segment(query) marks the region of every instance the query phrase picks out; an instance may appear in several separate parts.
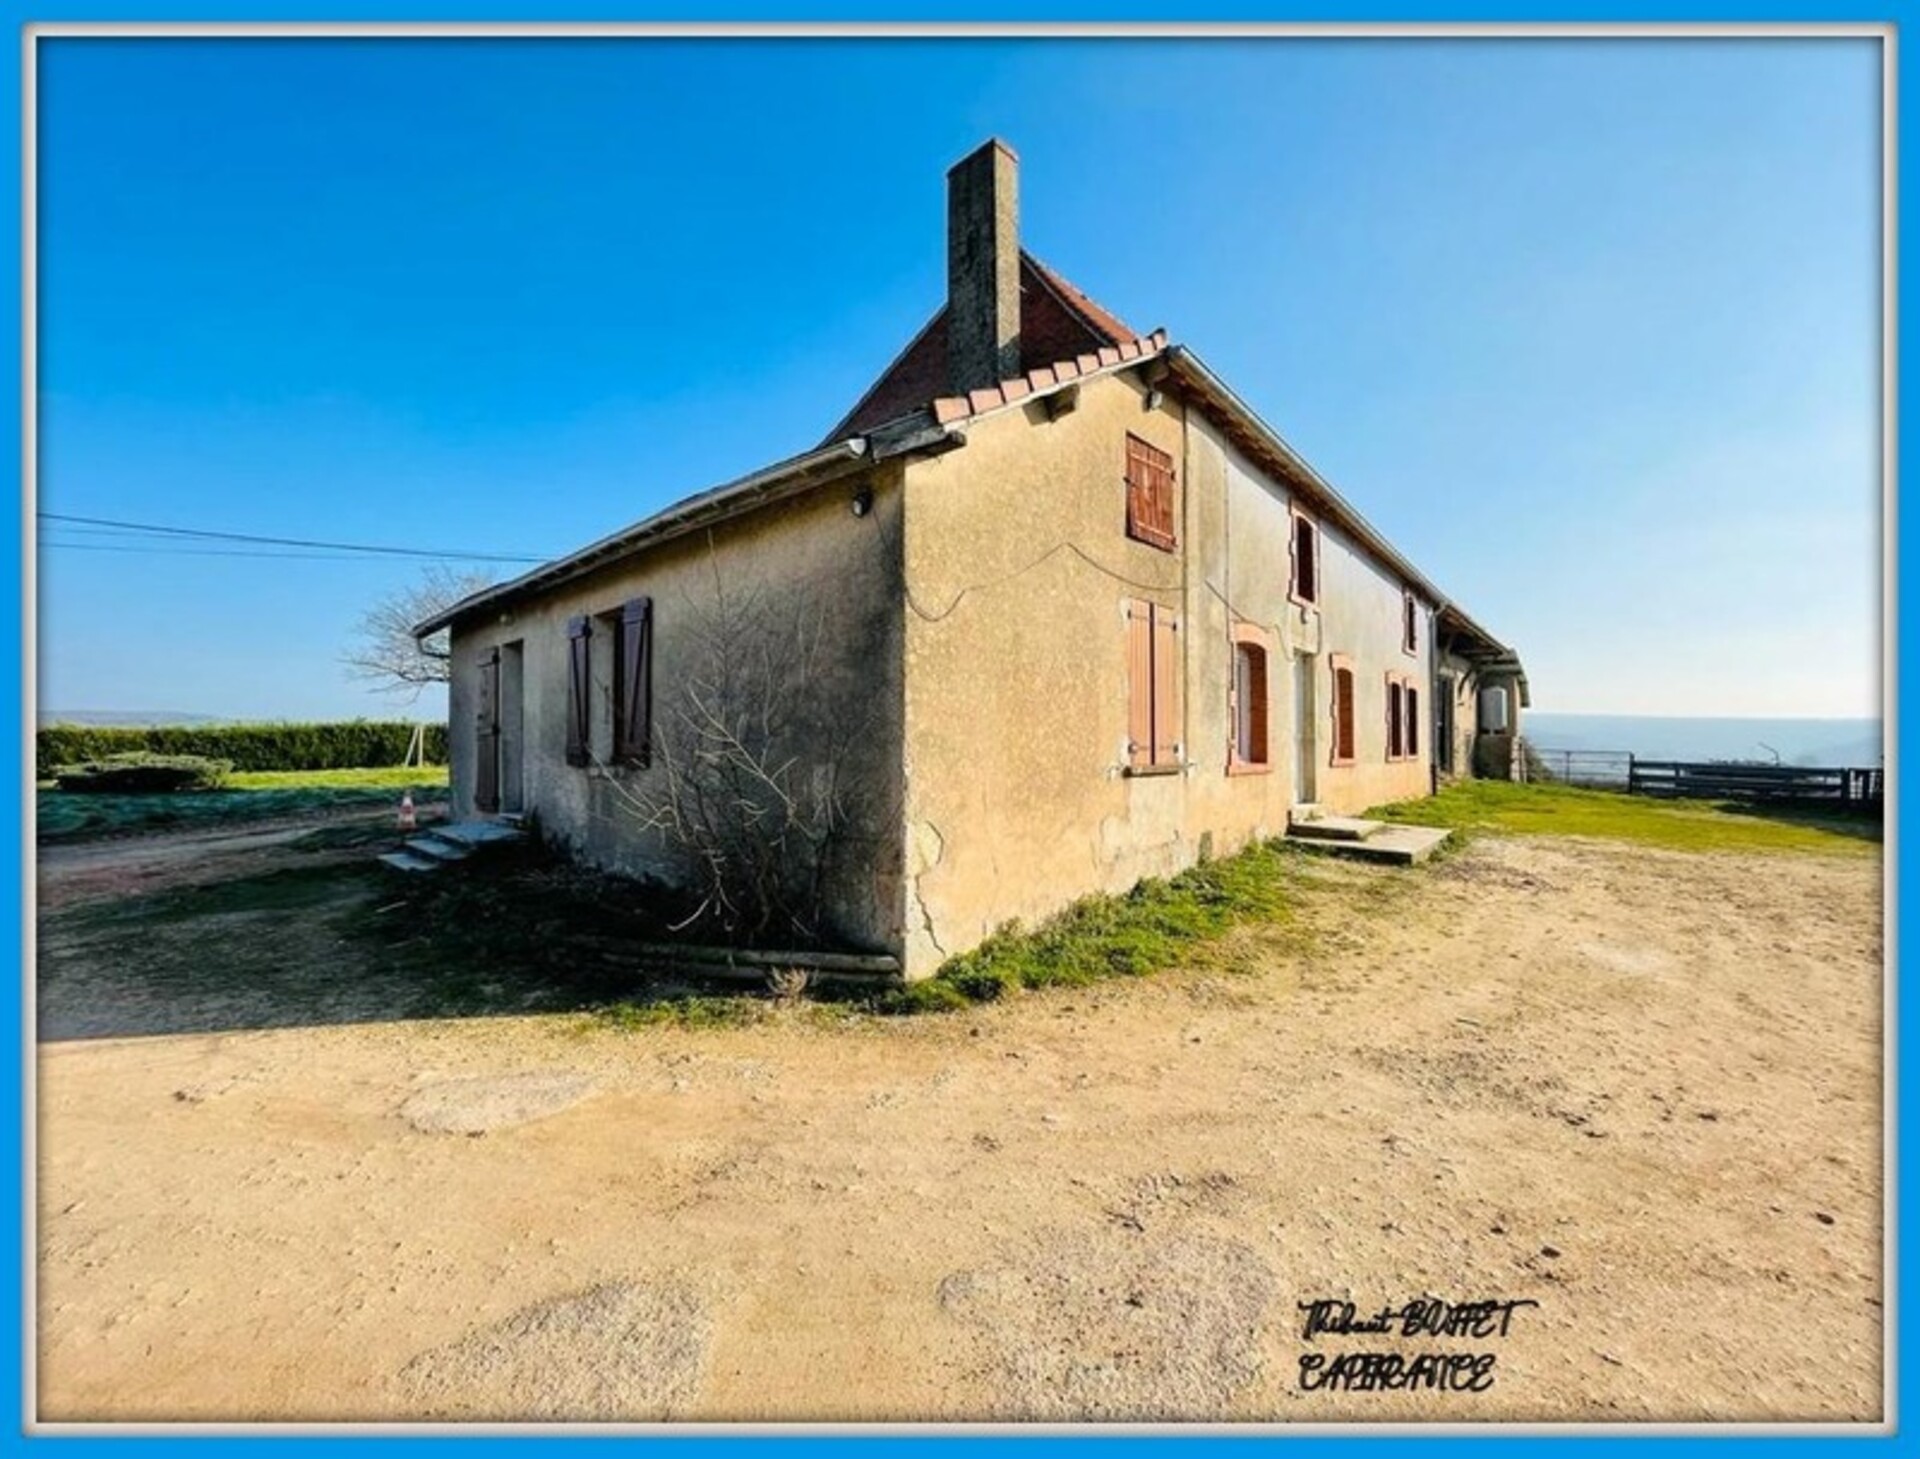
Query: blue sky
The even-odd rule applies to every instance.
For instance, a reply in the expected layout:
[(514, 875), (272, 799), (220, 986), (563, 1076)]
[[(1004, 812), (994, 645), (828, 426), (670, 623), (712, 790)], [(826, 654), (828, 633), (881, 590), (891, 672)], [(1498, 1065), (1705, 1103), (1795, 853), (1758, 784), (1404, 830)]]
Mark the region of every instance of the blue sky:
[[(42, 44), (40, 84), (40, 503), (42, 510), (273, 535), (541, 555), (562, 553), (688, 494), (814, 444), (938, 303), (944, 286), (944, 169), (990, 133), (1020, 151), (1024, 242), (1124, 319), (1191, 345), (1434, 579), (1524, 653), (1539, 709), (1643, 714), (1864, 715), (1878, 712), (1880, 59), (1871, 41), (493, 41), (60, 40)], [(55, 709), (164, 709), (261, 718), (442, 711), (371, 694), (339, 665), (362, 608), (416, 575), (408, 564), (49, 549), (40, 564), (40, 705)]]

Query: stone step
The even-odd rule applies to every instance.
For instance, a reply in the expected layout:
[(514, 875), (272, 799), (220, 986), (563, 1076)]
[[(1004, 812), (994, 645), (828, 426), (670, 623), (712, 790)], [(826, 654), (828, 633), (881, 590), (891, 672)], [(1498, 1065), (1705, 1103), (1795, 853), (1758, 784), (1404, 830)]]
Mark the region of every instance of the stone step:
[(402, 850), (383, 854), (377, 858), (382, 863), (396, 870), (411, 873), (426, 873), (438, 870), (442, 864), (439, 860), (416, 855), (409, 851)]
[(1342, 840), (1299, 836), (1297, 832), (1291, 833), (1297, 840), (1327, 854), (1396, 865), (1410, 865), (1427, 860), (1436, 849), (1451, 838), (1451, 830), (1443, 828), (1394, 824), (1380, 828), (1362, 840)]
[(524, 840), (526, 835), (523, 829), (499, 821), (475, 820), (448, 824), (435, 828), (433, 835), (471, 850), (482, 845), (508, 843)]
[(1319, 816), (1311, 820), (1295, 821), (1290, 824), (1289, 836), (1347, 842), (1367, 840), (1380, 831), (1385, 823), (1377, 821), (1337, 816)]
[(437, 861), (449, 862), (462, 860), (472, 854), (472, 848), (443, 836), (435, 830), (408, 840), (405, 844), (406, 850), (417, 855), (429, 857)]

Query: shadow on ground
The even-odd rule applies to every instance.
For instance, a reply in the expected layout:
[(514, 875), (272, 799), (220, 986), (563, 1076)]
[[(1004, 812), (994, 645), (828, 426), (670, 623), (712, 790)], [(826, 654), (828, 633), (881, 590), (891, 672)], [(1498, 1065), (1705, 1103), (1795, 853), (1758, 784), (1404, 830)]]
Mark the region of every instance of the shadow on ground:
[(405, 877), (378, 865), (364, 827), (318, 830), (294, 843), (269, 871), (44, 911), (39, 921), (38, 1036), (49, 1041), (581, 1010), (617, 1005), (628, 1018), (658, 1005), (685, 1013), (718, 1004), (712, 987), (641, 972), (621, 950), (623, 942), (659, 939), (672, 912), (645, 884), (578, 871), (535, 850), (501, 849), (434, 877)]
[(1834, 835), (1877, 844), (1883, 842), (1884, 818), (1880, 807), (1870, 811), (1851, 811), (1804, 805), (1731, 802), (1717, 804), (1716, 809), (1729, 814), (1822, 831)]

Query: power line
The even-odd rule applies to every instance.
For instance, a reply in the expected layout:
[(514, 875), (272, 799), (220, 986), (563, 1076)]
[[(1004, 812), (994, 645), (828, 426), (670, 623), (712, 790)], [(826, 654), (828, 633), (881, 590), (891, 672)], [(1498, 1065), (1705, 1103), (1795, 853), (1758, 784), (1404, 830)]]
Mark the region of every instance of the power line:
[(43, 541), (41, 546), (54, 549), (125, 553), (154, 556), (207, 556), (249, 559), (271, 559), (347, 562), (386, 561), (386, 557), (354, 552), (318, 552), (204, 548), (181, 545), (157, 545), (146, 546), (118, 543)]
[(98, 528), (111, 528), (140, 533), (195, 539), (209, 539), (276, 546), (322, 549), (329, 551), (443, 560), (462, 560), (505, 563), (537, 564), (549, 560), (543, 557), (485, 553), (457, 550), (434, 550), (280, 537), (130, 522), (122, 520), (41, 512), (39, 516), (43, 522), (68, 523)]

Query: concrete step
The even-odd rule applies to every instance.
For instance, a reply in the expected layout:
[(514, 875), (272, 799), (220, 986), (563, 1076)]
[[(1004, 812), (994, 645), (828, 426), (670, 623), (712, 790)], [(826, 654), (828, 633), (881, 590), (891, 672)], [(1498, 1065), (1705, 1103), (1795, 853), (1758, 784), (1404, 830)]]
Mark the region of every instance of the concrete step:
[(1380, 831), (1385, 823), (1363, 819), (1335, 816), (1319, 816), (1311, 820), (1290, 822), (1289, 836), (1345, 842), (1365, 841)]
[(1409, 865), (1424, 861), (1451, 837), (1451, 830), (1444, 828), (1394, 824), (1384, 825), (1361, 840), (1343, 840), (1307, 837), (1292, 833), (1295, 839), (1324, 853), (1388, 864)]
[(439, 860), (420, 856), (404, 850), (382, 854), (377, 859), (382, 863), (396, 870), (411, 873), (425, 873), (437, 871), (442, 864)]
[(1324, 814), (1322, 806), (1317, 803), (1297, 803), (1289, 810), (1289, 824), (1295, 824), (1319, 820)]
[(436, 827), (433, 835), (471, 850), (482, 845), (517, 842), (525, 839), (526, 832), (518, 827), (495, 820), (469, 820)]
[(443, 862), (461, 861), (472, 854), (472, 848), (445, 837), (435, 830), (408, 840), (405, 845), (407, 851)]

